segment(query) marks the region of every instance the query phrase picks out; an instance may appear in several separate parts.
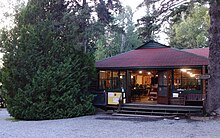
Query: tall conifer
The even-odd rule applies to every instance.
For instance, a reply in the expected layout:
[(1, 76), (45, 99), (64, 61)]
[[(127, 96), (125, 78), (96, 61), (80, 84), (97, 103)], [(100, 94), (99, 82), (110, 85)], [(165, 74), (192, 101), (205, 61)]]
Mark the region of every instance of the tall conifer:
[(93, 57), (78, 47), (82, 47), (79, 29), (80, 24), (77, 24), (79, 19), (78, 14), (78, 10), (72, 10), (69, 8), (69, 3), (64, 0), (30, 0), (25, 8), (17, 14), (15, 22), (16, 26), (10, 31), (4, 32), (1, 38), (2, 41), (1, 46), (5, 53), (4, 58), (3, 81), (4, 94), (7, 100), (7, 105), (9, 113), (16, 118), (29, 120), (48, 119), (65, 118), (91, 114), (95, 111), (92, 105), (92, 97), (88, 91), (91, 79), (94, 73), (94, 64)]

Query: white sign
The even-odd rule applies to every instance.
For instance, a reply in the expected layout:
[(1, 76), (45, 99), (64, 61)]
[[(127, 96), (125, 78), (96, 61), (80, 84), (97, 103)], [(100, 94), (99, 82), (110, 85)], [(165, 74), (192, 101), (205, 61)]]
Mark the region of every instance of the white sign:
[(116, 103), (120, 102), (119, 101), (119, 98), (113, 98), (113, 102)]
[(108, 92), (108, 97), (114, 97), (114, 93), (112, 92)]
[(210, 77), (210, 75), (208, 74), (204, 74), (200, 76), (199, 75), (199, 79), (209, 79)]
[(180, 95), (177, 93), (173, 93), (173, 97), (178, 97)]

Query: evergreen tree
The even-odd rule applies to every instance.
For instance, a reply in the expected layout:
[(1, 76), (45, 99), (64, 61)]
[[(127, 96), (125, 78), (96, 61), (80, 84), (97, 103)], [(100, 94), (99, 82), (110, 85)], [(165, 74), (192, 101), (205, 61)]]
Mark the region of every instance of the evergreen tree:
[(171, 29), (170, 32), (172, 32), (170, 38), (170, 45), (179, 48), (190, 48), (207, 47), (208, 45), (208, 30), (210, 26), (209, 20), (208, 9), (208, 8), (202, 5), (195, 4), (194, 6), (189, 13), (187, 17), (182, 19), (178, 22), (176, 22), (171, 25)]
[(96, 53), (96, 60), (100, 60), (104, 58), (110, 57), (118, 54), (132, 50), (139, 46), (141, 42), (140, 41), (138, 38), (137, 32), (136, 32), (134, 23), (133, 22), (133, 15), (131, 7), (127, 6), (128, 7), (123, 7), (121, 13), (116, 16), (115, 17), (112, 23), (113, 23), (113, 25), (105, 31), (104, 36), (103, 34), (97, 42), (97, 49), (95, 55)]
[(80, 11), (74, 7), (70, 8), (69, 3), (64, 0), (30, 0), (25, 8), (16, 15), (16, 26), (10, 31), (3, 32), (1, 39), (1, 46), (4, 51), (3, 86), (4, 90), (4, 94), (7, 100), (7, 107), (10, 114), (16, 118), (30, 120), (47, 119), (66, 118), (95, 113), (92, 104), (92, 96), (88, 91), (91, 78), (94, 78), (94, 62), (93, 57), (89, 54), (84, 52), (83, 45), (80, 41), (84, 39), (83, 34), (85, 30), (80, 30), (80, 20), (79, 16)]
[(193, 6), (193, 4), (197, 2), (197, 0), (193, 0), (188, 1), (184, 0), (174, 0), (170, 1), (160, 0), (143, 0), (143, 2), (137, 7), (146, 7), (146, 15), (138, 20), (138, 25), (137, 23), (140, 38), (145, 42), (153, 39), (157, 39), (159, 36), (158, 34), (166, 28), (166, 25), (169, 24), (177, 23), (182, 18), (182, 14), (184, 11), (185, 16), (188, 16), (189, 12)]
[(124, 13), (121, 14), (123, 18), (122, 17), (123, 21), (124, 22), (120, 21), (120, 17), (119, 20), (119, 22), (124, 24), (125, 35), (124, 42), (124, 47), (121, 47), (121, 53), (124, 52), (126, 52), (134, 49), (141, 45), (141, 41), (138, 37), (138, 32), (136, 30), (135, 23), (134, 25), (133, 18), (134, 14), (131, 8), (132, 7), (126, 6), (124, 10)]

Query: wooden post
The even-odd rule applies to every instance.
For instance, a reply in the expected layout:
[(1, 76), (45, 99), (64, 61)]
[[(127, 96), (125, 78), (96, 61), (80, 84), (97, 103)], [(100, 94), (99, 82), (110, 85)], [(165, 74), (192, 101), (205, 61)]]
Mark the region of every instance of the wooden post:
[(126, 93), (125, 98), (126, 96), (126, 100), (127, 104), (129, 102), (131, 102), (131, 85), (130, 87), (131, 83), (131, 76), (129, 75), (131, 75), (129, 71), (130, 70), (126, 70)]

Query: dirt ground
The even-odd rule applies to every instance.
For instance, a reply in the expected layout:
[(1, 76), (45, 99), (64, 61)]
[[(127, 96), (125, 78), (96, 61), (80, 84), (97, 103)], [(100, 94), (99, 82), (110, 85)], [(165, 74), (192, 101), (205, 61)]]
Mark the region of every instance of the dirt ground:
[[(39, 121), (24, 121), (16, 120), (10, 117), (6, 109), (0, 109), (0, 138), (220, 138), (220, 120), (198, 119), (193, 120), (185, 119), (175, 120), (172, 118), (168, 119), (164, 118), (142, 117), (127, 117), (113, 116), (105, 112), (100, 112), (95, 115), (89, 116), (80, 117), (68, 119), (51, 120)], [(202, 120), (200, 121), (194, 121), (196, 120)]]

